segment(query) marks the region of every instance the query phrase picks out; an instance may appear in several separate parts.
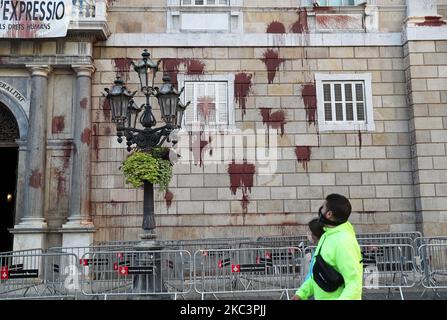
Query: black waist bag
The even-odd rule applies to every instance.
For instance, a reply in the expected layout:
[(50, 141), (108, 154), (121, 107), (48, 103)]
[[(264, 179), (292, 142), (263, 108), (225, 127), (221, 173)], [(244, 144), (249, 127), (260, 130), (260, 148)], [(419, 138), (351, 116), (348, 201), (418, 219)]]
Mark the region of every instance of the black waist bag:
[[(344, 280), (342, 275), (331, 266), (325, 262), (318, 252), (315, 257), (315, 260), (313, 268), (313, 278), (320, 288), (327, 292), (333, 292), (337, 290), (340, 286), (344, 284)], [(321, 252), (321, 245), (319, 250)]]

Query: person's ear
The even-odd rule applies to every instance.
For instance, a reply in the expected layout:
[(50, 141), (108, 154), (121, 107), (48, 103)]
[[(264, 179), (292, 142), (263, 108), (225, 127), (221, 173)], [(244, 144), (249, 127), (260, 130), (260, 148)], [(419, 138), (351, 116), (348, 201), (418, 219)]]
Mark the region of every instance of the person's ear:
[(333, 217), (333, 212), (331, 211), (327, 211), (326, 213), (326, 217), (327, 219), (332, 220), (334, 216)]

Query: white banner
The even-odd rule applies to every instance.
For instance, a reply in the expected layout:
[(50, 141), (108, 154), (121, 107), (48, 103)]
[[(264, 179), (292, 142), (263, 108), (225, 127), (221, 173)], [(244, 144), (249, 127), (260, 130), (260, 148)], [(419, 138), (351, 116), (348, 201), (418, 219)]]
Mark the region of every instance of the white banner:
[(0, 38), (14, 38), (19, 39), (42, 38), (65, 37), (67, 33), (68, 27), (71, 19), (72, 7), (72, 0), (4, 0), (0, 0)]

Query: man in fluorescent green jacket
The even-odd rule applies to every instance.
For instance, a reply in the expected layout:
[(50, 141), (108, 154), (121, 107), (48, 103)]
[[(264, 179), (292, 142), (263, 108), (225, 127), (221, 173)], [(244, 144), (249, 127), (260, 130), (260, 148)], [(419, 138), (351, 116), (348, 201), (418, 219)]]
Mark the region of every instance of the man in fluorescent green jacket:
[(328, 195), (323, 205), (320, 209), (320, 221), (325, 224), (324, 228), (325, 232), (319, 241), (318, 245), (315, 252), (321, 249), (320, 254), (324, 261), (335, 269), (343, 276), (344, 284), (333, 292), (326, 292), (317, 285), (312, 276), (302, 284), (293, 297), (294, 300), (306, 300), (313, 296), (317, 300), (331, 300), (335, 299), (344, 300), (360, 300), (362, 296), (363, 270), (362, 259), (360, 248), (356, 239), (354, 228), (348, 220), (351, 212), (351, 205), (348, 199), (343, 196), (336, 194)]

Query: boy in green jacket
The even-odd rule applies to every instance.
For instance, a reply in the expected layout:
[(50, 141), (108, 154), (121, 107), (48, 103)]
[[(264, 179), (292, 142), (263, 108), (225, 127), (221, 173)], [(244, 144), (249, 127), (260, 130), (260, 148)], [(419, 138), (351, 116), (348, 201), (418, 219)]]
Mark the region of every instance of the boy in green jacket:
[(325, 232), (321, 238), (315, 252), (320, 250), (320, 254), (324, 261), (331, 266), (343, 276), (344, 284), (333, 292), (326, 292), (317, 285), (312, 276), (304, 282), (294, 295), (293, 300), (306, 300), (313, 296), (317, 300), (330, 300), (334, 299), (347, 300), (360, 300), (362, 296), (363, 270), (361, 251), (356, 238), (354, 229), (352, 225), (348, 220), (351, 212), (351, 205), (348, 199), (341, 195), (336, 194), (332, 194), (327, 196), (325, 201), (319, 212), (319, 219), (325, 226), (324, 228)]

